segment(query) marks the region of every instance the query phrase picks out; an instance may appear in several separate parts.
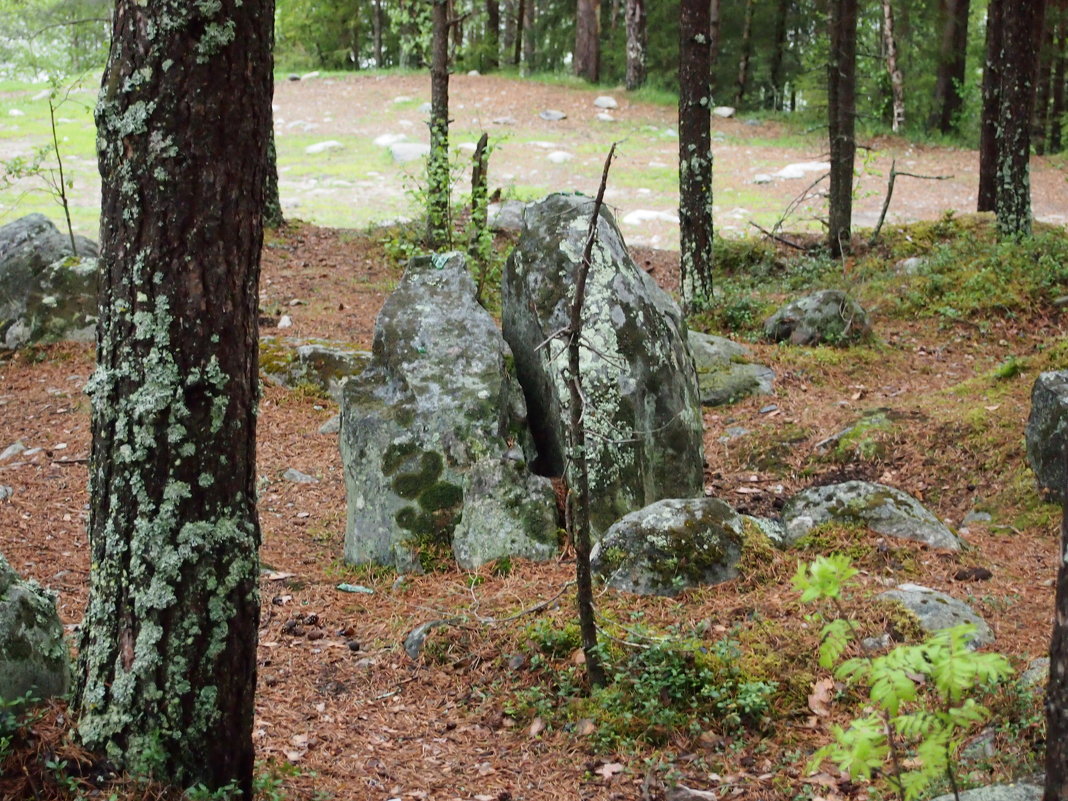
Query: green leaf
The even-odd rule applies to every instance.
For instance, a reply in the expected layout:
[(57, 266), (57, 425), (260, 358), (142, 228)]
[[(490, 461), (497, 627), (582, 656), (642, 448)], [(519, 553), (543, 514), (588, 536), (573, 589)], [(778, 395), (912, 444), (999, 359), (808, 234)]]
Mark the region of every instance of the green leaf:
[(819, 664), (826, 669), (830, 669), (839, 659), (844, 652), (852, 637), (853, 630), (849, 621), (842, 619), (837, 619), (826, 624), (821, 631), (821, 641), (819, 655)]

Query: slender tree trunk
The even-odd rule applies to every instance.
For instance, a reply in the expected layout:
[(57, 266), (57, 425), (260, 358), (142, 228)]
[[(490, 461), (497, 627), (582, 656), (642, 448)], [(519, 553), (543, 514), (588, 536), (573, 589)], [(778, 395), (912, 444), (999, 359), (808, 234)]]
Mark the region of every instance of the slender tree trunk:
[(709, 7), (709, 54), (710, 70), (714, 70), (718, 62), (718, 58), (720, 49), (720, 0), (710, 0)]
[(1066, 0), (1060, 0), (1058, 4), (1058, 17), (1054, 67), (1049, 148), (1050, 153), (1059, 153), (1062, 149), (1062, 120), (1066, 110), (1065, 103), (1066, 62), (1068, 62), (1068, 7)]
[(447, 24), (452, 37), (453, 52), (454, 54), (462, 49), (464, 40), (464, 31), (463, 18), (456, 11), (456, 5), (455, 0), (448, 0), (447, 7)]
[(695, 307), (712, 299), (713, 238), (712, 195), (713, 158), (711, 148), (711, 63), (709, 4), (708, 0), (681, 0), (680, 11), (679, 120), (679, 152), (680, 288), (684, 313), (689, 315)]
[(646, 77), (646, 52), (647, 38), (645, 0), (627, 0), (626, 11), (627, 49), (626, 90), (633, 91), (644, 85)]
[(515, 5), (515, 0), (501, 0), (500, 10), (502, 27), (501, 34), (501, 49), (505, 61), (509, 61), (514, 48), (516, 20), (515, 15), (516, 10)]
[(530, 75), (535, 71), (537, 58), (536, 48), (537, 40), (536, 34), (537, 12), (537, 0), (525, 0), (524, 8), (524, 23), (525, 37), (523, 41), (523, 75)]
[(740, 44), (741, 50), (739, 59), (738, 72), (734, 102), (735, 106), (740, 107), (746, 94), (749, 77), (749, 65), (751, 57), (752, 43), (752, 28), (754, 0), (746, 0), (742, 35)]
[(449, 20), (447, 0), (432, 0), (431, 87), (430, 150), (427, 164), (428, 174), (427, 205), (427, 245), (433, 250), (443, 249), (449, 245), (451, 229), (449, 216), (450, 196), (448, 152), (449, 104), (449, 74), (448, 70)]
[(855, 107), (857, 0), (831, 0), (830, 33), (830, 53), (828, 83), (829, 144), (830, 150), (829, 229), (828, 233), (829, 251), (837, 258), (850, 250), (853, 177), (855, 154)]
[(610, 29), (614, 32), (618, 26), (618, 21), (621, 4), (621, 0), (612, 0), (610, 15)]
[(280, 202), (277, 166), (277, 157), (273, 123), (269, 131), (267, 155), (267, 163), (265, 172), (263, 226), (272, 229), (280, 228), (285, 222)]
[(941, 5), (942, 37), (933, 103), (928, 122), (928, 128), (936, 128), (943, 133), (951, 133), (956, 127), (956, 120), (963, 103), (961, 91), (966, 79), (966, 64), (970, 0), (943, 0)]
[(500, 9), (499, 0), (486, 0), (486, 9), (487, 21), (486, 25), (487, 37), (487, 48), (489, 52), (489, 58), (487, 64), (488, 68), (494, 70), (499, 67), (500, 37)]
[(534, 0), (517, 0), (517, 8), (515, 24), (514, 51), (513, 64), (518, 68), (521, 64), (522, 50), (524, 42), (524, 23), (526, 15), (526, 5), (529, 1), (531, 4)]
[(376, 69), (382, 69), (384, 65), (383, 60), (383, 17), (382, 0), (374, 0), (373, 7), (373, 40), (374, 56)]
[(986, 30), (985, 59), (982, 91), (983, 101), (979, 148), (980, 166), (977, 206), (977, 212), (995, 211), (998, 183), (996, 174), (998, 157), (998, 116), (1001, 111), (1002, 80), (1004, 35), (1003, 18), (1006, 4), (1005, 0), (990, 0), (987, 11)]
[(1033, 0), (1015, 5), (1012, 12), (1004, 15), (1004, 37), (1001, 100), (997, 134), (997, 185), (995, 207), (999, 233), (1004, 237), (1017, 237), (1030, 235), (1032, 222), (1029, 169), (1031, 121), (1035, 96), (1039, 48), (1046, 0)]
[(1052, 92), (1053, 64), (1055, 57), (1056, 27), (1048, 6), (1041, 39), (1036, 82), (1036, 95), (1032, 123), (1032, 139), (1036, 155), (1044, 155), (1046, 150)]
[[(1054, 608), (1054, 623), (1050, 648), (1050, 669), (1046, 691), (1045, 706), (1047, 727), (1046, 738), (1046, 771), (1043, 801), (1068, 801), (1068, 487), (1065, 487), (1060, 534), (1060, 556), (1057, 573)], [(1068, 469), (1068, 449), (1065, 450), (1065, 465)]]
[(783, 106), (784, 93), (783, 66), (785, 54), (787, 23), (791, 5), (790, 0), (779, 0), (775, 23), (774, 44), (771, 55), (769, 95), (765, 99), (765, 107), (772, 110), (781, 111)]
[(893, 10), (890, 0), (882, 0), (883, 20), (883, 31), (886, 67), (890, 77), (892, 93), (892, 120), (891, 125), (893, 133), (899, 132), (905, 121), (904, 79), (898, 63)]
[(114, 9), (111, 49), (96, 112), (102, 193), (100, 296), (96, 371), (90, 383), (93, 441), (90, 465), (90, 592), (79, 644), (79, 680), (74, 699), (81, 742), (136, 774), (148, 774), (181, 787), (202, 783), (212, 790), (232, 784), (247, 798), (252, 798), (252, 729), (258, 617), (259, 528), (256, 512), (257, 307), (266, 157), (271, 123), (273, 10), (272, 0), (224, 0), (206, 5), (118, 0)]
[(599, 51), (600, 19), (600, 0), (577, 0), (576, 29), (576, 39), (574, 55), (575, 75), (595, 84), (599, 79), (600, 55)]

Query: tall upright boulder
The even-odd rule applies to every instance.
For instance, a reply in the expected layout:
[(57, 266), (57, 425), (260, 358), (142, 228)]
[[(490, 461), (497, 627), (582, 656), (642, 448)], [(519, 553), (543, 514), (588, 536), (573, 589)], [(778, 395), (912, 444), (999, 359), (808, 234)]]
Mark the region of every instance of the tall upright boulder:
[(342, 391), (340, 446), (349, 500), (344, 559), (349, 562), (386, 564), (404, 572), (419, 571), (446, 555), (468, 569), (506, 555), (545, 560), (556, 550), (556, 507), (551, 482), (529, 471), (527, 450), (532, 454), (522, 393), (511, 369), (511, 354), (491, 316), (475, 302), (476, 290), (461, 253), (450, 253), (412, 259), (397, 290), (387, 299), (376, 322), (371, 364), (364, 372), (346, 382)]
[(1068, 442), (1068, 371), (1051, 371), (1040, 374), (1032, 388), (1032, 405), (1025, 431), (1026, 453), (1028, 463), (1036, 476), (1039, 489), (1050, 500), (1058, 502), (1064, 501), (1066, 484), (1065, 465), (1065, 449)]
[(76, 237), (73, 250), (68, 235), (60, 232), (43, 214), (31, 214), (0, 227), (0, 347), (14, 349), (27, 344), (65, 340), (90, 341), (94, 340), (97, 309), (97, 245), (84, 237)]
[[(681, 314), (675, 303), (632, 260), (611, 212), (602, 208), (586, 291), (580, 364), (586, 407), (584, 414), (591, 495), (591, 527), (597, 536), (622, 516), (663, 498), (686, 498), (701, 494), (703, 470), (702, 421), (696, 372)], [(555, 194), (525, 209), (523, 232), (506, 265), (502, 290), (504, 336), (514, 353), (517, 375), (525, 393), (539, 456), (536, 468), (545, 475), (562, 475), (565, 471), (569, 394), (566, 384), (566, 342), (554, 335), (568, 324), (578, 267), (582, 258), (593, 201), (582, 196)]]

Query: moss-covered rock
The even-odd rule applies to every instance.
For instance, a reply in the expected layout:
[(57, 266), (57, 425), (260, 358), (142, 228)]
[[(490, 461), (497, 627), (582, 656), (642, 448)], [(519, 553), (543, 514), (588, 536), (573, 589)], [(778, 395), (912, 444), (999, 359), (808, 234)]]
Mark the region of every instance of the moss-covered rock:
[(63, 234), (43, 215), (32, 214), (0, 227), (0, 346), (14, 349), (30, 344), (64, 341), (94, 341), (97, 316), (97, 245), (84, 237), (75, 237), (76, 252), (72, 249), (69, 237)]
[(933, 547), (957, 550), (961, 547), (960, 540), (938, 518), (915, 499), (901, 490), (884, 485), (860, 481), (851, 481), (843, 483), (809, 488), (792, 497), (784, 507), (782, 515), (788, 544), (795, 543), (817, 526), (829, 522), (863, 526), (885, 536), (896, 537), (922, 542)]
[(947, 594), (916, 584), (906, 583), (876, 596), (878, 600), (899, 603), (915, 618), (923, 632), (930, 634), (965, 623), (975, 625), (975, 631), (969, 642), (969, 647), (974, 649), (991, 644), (994, 640), (994, 635), (988, 624), (965, 603)]
[(454, 556), (465, 569), (505, 556), (548, 558), (555, 551), (555, 498), (549, 480), (531, 475), (527, 465), (534, 452), (526, 426), (526, 408), (519, 385), (509, 367), (510, 353), (491, 317), (475, 301), (475, 288), (461, 254), (453, 253), (412, 259), (397, 290), (386, 301), (376, 323), (371, 365), (342, 389), (340, 444), (348, 497), (345, 560), (351, 563), (378, 563), (406, 571), (425, 569)]
[(1060, 502), (1064, 499), (1066, 482), (1064, 454), (1068, 435), (1068, 370), (1041, 373), (1033, 385), (1031, 410), (1025, 432), (1027, 460), (1037, 479), (1039, 488), (1051, 500)]
[[(695, 368), (679, 309), (645, 272), (634, 265), (610, 211), (602, 209), (585, 293), (580, 363), (586, 407), (584, 413), (591, 494), (591, 527), (597, 536), (622, 516), (662, 498), (697, 496), (701, 491), (703, 462), (702, 423)], [(525, 209), (523, 234), (508, 260), (502, 283), (502, 322), (505, 337), (515, 355), (516, 369), (530, 408), (531, 425), (539, 447), (538, 471), (561, 476), (565, 470), (569, 392), (566, 382), (566, 342), (552, 335), (567, 326), (593, 202), (581, 196), (556, 194)]]
[(291, 388), (310, 387), (340, 403), (343, 384), (350, 378), (363, 372), (370, 363), (371, 354), (343, 342), (322, 341), (306, 342), (300, 340), (263, 337), (260, 341), (259, 365), (262, 372), (273, 383)]
[(750, 362), (750, 353), (748, 349), (725, 338), (694, 331), (688, 331), (688, 341), (694, 356), (699, 386), (701, 405), (714, 406), (731, 403), (756, 394), (768, 395), (773, 393), (774, 371), (765, 366)]
[(866, 338), (871, 333), (868, 315), (858, 302), (840, 290), (821, 290), (794, 301), (779, 310), (764, 322), (764, 337), (773, 342), (789, 341), (793, 345), (815, 345), (823, 343), (834, 345), (846, 345)]
[(713, 498), (662, 500), (627, 515), (611, 526), (594, 549), (591, 558), (593, 570), (616, 589), (637, 594), (673, 596), (688, 588), (719, 583), (735, 578), (745, 539), (745, 521), (726, 502)]
[(29, 693), (40, 699), (66, 693), (70, 680), (69, 650), (63, 636), (62, 626), (55, 608), (55, 599), (32, 582), (23, 581), (0, 554), (0, 700), (13, 701)]

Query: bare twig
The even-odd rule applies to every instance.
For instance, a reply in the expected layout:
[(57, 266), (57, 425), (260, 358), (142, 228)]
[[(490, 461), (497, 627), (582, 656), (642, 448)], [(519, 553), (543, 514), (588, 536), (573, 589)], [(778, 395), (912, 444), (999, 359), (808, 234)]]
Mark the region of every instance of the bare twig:
[(925, 180), (949, 180), (955, 176), (949, 175), (931, 176), (899, 171), (896, 170), (896, 158), (892, 163), (888, 180), (887, 191), (878, 221), (869, 240), (869, 246), (874, 246), (877, 241), (891, 202), (896, 179), (899, 176), (908, 177)]
[(808, 249), (804, 246), (793, 242), (764, 228), (750, 219), (749, 224), (766, 236), (785, 245), (794, 248), (803, 252)]

